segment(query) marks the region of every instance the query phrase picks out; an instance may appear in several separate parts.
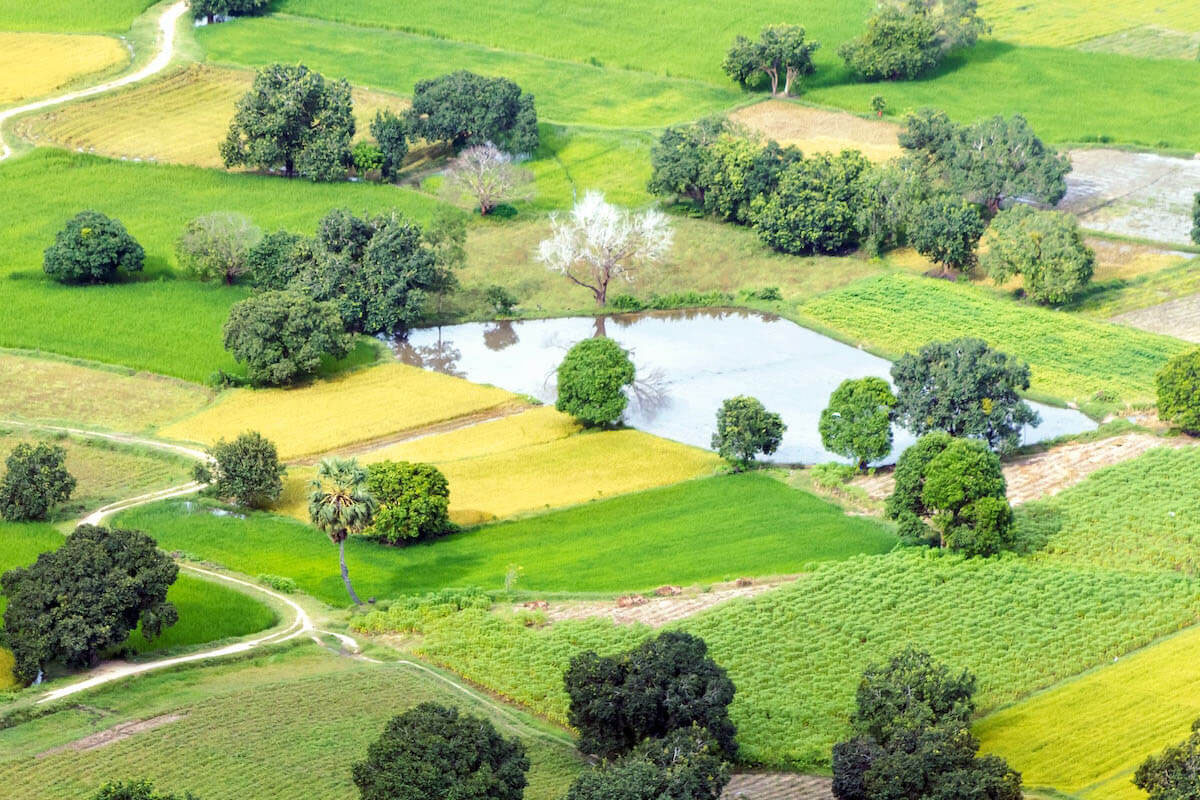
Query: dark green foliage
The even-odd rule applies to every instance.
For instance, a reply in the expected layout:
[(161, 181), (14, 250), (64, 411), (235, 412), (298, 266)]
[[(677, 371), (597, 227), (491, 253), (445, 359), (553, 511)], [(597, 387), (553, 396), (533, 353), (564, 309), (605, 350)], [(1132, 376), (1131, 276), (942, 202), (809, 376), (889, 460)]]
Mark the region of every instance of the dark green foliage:
[(626, 351), (608, 337), (597, 337), (580, 341), (569, 350), (557, 370), (557, 395), (556, 408), (560, 411), (570, 414), (586, 425), (595, 426), (612, 424), (620, 420), (628, 401), (624, 388), (634, 382), (635, 368)]
[(1029, 388), (1030, 367), (1001, 352), (993, 350), (981, 339), (961, 338), (946, 342), (931, 342), (915, 354), (907, 353), (895, 363), (891, 372), (897, 395), (896, 420), (918, 436), (941, 429), (955, 436), (980, 437), (992, 447), (1003, 452), (1017, 446), (1023, 425), (1040, 423), (1038, 415), (1020, 398), (1019, 392)]
[(975, 205), (961, 199), (943, 196), (917, 205), (907, 227), (907, 238), (917, 251), (941, 266), (946, 271), (967, 271), (975, 265), (978, 242), (986, 225)]
[(145, 256), (143, 248), (126, 230), (122, 223), (95, 210), (84, 210), (74, 217), (55, 235), (55, 241), (44, 253), (43, 270), (54, 279), (66, 283), (107, 283), (115, 279), (118, 268), (127, 272), (142, 271)]
[(370, 125), (370, 132), (380, 149), (383, 159), (380, 167), (382, 176), (386, 180), (391, 180), (397, 176), (409, 149), (407, 121), (390, 110), (384, 109), (377, 112)]
[(856, 709), (850, 720), (854, 737), (833, 747), (833, 794), (839, 800), (946, 800), (968, 798), (975, 800), (1020, 800), (1021, 777), (996, 756), (977, 757), (979, 744), (969, 732), (969, 722), (974, 709), (975, 678), (967, 672), (955, 674), (923, 652), (908, 649), (885, 665), (868, 667), (856, 693)]
[(488, 719), (460, 713), (457, 709), (426, 701), (389, 721), (379, 739), (369, 746), (366, 759), (352, 765), (352, 775), (362, 800), (522, 800), (530, 763), (521, 740), (503, 738)]
[(646, 738), (665, 736), (673, 731), (699, 726), (711, 736), (718, 751), (731, 760), (736, 754), (735, 727), (728, 717), (728, 706), (733, 698), (735, 688), (723, 669), (708, 656), (704, 640), (683, 632), (668, 631), (621, 655), (602, 657), (591, 651), (575, 654), (563, 678), (570, 701), (568, 720), (580, 733), (580, 751), (610, 757), (628, 753)]
[(842, 45), (838, 52), (851, 70), (866, 80), (906, 80), (918, 77), (938, 63), (943, 56), (954, 50), (973, 45), (990, 28), (977, 14), (977, 0), (883, 0), (867, 21), (864, 33), (856, 39)]
[(470, 145), (491, 142), (504, 151), (515, 154), (533, 153), (538, 144), (537, 120), (533, 96), (523, 92), (516, 83), (506, 78), (481, 76), (463, 69), (434, 79), (418, 81), (414, 88), (412, 105), (405, 116), (412, 135), (431, 141), (448, 141), (457, 149)]
[(565, 800), (718, 800), (730, 777), (729, 767), (709, 735), (702, 728), (692, 727), (672, 731), (664, 737), (646, 740), (627, 756), (583, 772), (570, 787)]
[(1193, 243), (1200, 244), (1200, 191), (1194, 195), (1193, 202), (1193, 209), (1192, 211), (1193, 225), (1191, 232), (1191, 239)]
[(727, 220), (745, 224), (750, 224), (752, 204), (756, 197), (770, 195), (777, 187), (780, 175), (788, 165), (803, 158), (801, 151), (791, 146), (782, 147), (772, 140), (765, 145), (741, 136), (722, 135), (709, 147), (710, 159), (703, 179), (707, 189), (704, 204), (705, 210)]
[(1058, 305), (1074, 300), (1085, 290), (1094, 272), (1095, 254), (1083, 241), (1078, 222), (1074, 216), (1062, 212), (1037, 210), (1024, 204), (1018, 204), (999, 213), (992, 222), (987, 234), (989, 247), (982, 259), (983, 266), (995, 283), (1002, 283), (1016, 275), (1023, 275), (1025, 294), (1037, 302)]
[(343, 322), (334, 304), (318, 301), (294, 291), (267, 291), (234, 304), (223, 329), (223, 344), (239, 363), (246, 363), (249, 380), (258, 385), (287, 385), (311, 376), (320, 368), (322, 356), (340, 358), (350, 351), (353, 339), (345, 333)]
[(1191, 433), (1200, 433), (1200, 348), (1174, 357), (1156, 374), (1157, 406), (1159, 417)]
[(298, 256), (296, 250), (304, 241), (304, 237), (284, 230), (280, 230), (266, 235), (246, 253), (246, 272), (252, 284), (259, 289), (274, 290), (283, 290), (297, 274), (304, 260)]
[(779, 414), (767, 411), (761, 402), (754, 397), (738, 396), (724, 401), (717, 414), (717, 429), (711, 440), (711, 446), (722, 457), (734, 465), (735, 471), (741, 471), (753, 463), (758, 453), (769, 455), (775, 453), (787, 428)]
[(499, 285), (491, 285), (485, 291), (485, 300), (497, 315), (507, 316), (511, 314), (519, 301), (517, 297), (504, 287)]
[(194, 19), (205, 19), (210, 23), (214, 22), (217, 16), (231, 17), (242, 16), (252, 16), (265, 13), (269, 6), (269, 0), (188, 0)]
[(1070, 160), (1044, 144), (1033, 132), (1024, 117), (1018, 114), (1006, 119), (999, 115), (967, 125), (953, 123), (944, 112), (924, 108), (908, 117), (905, 131), (900, 133), (900, 145), (911, 152), (911, 158), (926, 180), (988, 209), (994, 215), (1005, 199), (1024, 198), (1053, 206), (1066, 192), (1065, 176), (1070, 170)]
[(948, 433), (937, 431), (922, 436), (899, 456), (893, 475), (894, 488), (885, 505), (885, 516), (899, 523), (898, 535), (908, 544), (933, 544), (937, 542), (933, 531), (923, 522), (924, 518), (932, 516), (934, 512), (925, 506), (923, 493), (926, 470), (930, 462), (944, 451), (954, 439)]
[(58, 661), (77, 668), (94, 666), (103, 650), (122, 644), (132, 630), (139, 627), (145, 639), (152, 639), (179, 619), (175, 607), (166, 600), (167, 591), (178, 575), (178, 568), (169, 556), (159, 551), (153, 539), (141, 532), (82, 525), (69, 535), (60, 549), (40, 554), (33, 565), (8, 571), (0, 581), (9, 604), (4, 614), (5, 636), (15, 658), (14, 674), (28, 684), (50, 663)]
[(1167, 747), (1160, 755), (1148, 757), (1137, 769), (1132, 780), (1135, 786), (1148, 794), (1148, 800), (1195, 800), (1200, 797), (1200, 719), (1192, 724), (1192, 733), (1184, 742)]
[(777, 188), (772, 194), (755, 198), (751, 207), (751, 217), (754, 227), (764, 242), (776, 249), (790, 254), (819, 253), (836, 253), (856, 244), (858, 240), (855, 217), (862, 198), (861, 178), (871, 168), (867, 159), (858, 151), (847, 150), (836, 156), (826, 153), (790, 162), (779, 175)]
[(928, 198), (928, 188), (910, 162), (895, 160), (889, 164), (869, 170), (862, 177), (860, 183), (860, 199), (855, 218), (855, 226), (861, 237), (863, 247), (875, 255), (908, 243), (910, 228), (918, 209)]
[(805, 42), (805, 28), (795, 25), (767, 25), (760, 33), (758, 40), (753, 41), (743, 36), (737, 36), (722, 65), (723, 70), (734, 80), (743, 86), (748, 85), (763, 74), (769, 79), (772, 96), (779, 96), (779, 79), (784, 78), (783, 96), (789, 96), (796, 79), (813, 73), (812, 53), (820, 47), (819, 43), (814, 41)]
[(212, 488), (216, 496), (229, 499), (239, 505), (252, 508), (263, 508), (277, 500), (283, 490), (281, 478), (286, 469), (280, 464), (275, 445), (257, 432), (251, 431), (240, 435), (231, 442), (220, 440), (209, 451), (215, 462), (212, 471)]
[(711, 155), (710, 148), (720, 135), (728, 129), (728, 121), (722, 117), (709, 117), (692, 124), (668, 127), (651, 149), (650, 155), (652, 171), (647, 188), (651, 193), (666, 197), (686, 197), (703, 207), (709, 179)]
[(342, 179), (351, 161), (350, 143), (355, 131), (350, 86), (345, 80), (327, 82), (321, 74), (311, 71), (303, 65), (287, 65), (275, 63), (258, 70), (251, 90), (239, 100), (227, 137), (219, 148), (226, 167), (241, 165), (271, 170), (281, 166), (288, 177), (298, 174), (316, 182)]
[(436, 537), (449, 532), (452, 527), (448, 514), (449, 486), (445, 476), (433, 464), (384, 461), (369, 465), (366, 488), (379, 505), (371, 527), (364, 532), (391, 544), (398, 544), (415, 539)]
[(170, 794), (162, 794), (155, 791), (152, 783), (145, 780), (106, 783), (90, 800), (199, 800), (192, 793), (188, 792), (181, 796)]
[(861, 471), (871, 462), (887, 456), (892, 447), (891, 415), (896, 399), (886, 381), (875, 376), (860, 379), (845, 379), (831, 395), (828, 407), (822, 411), (819, 422), (819, 430), (823, 445), (827, 450), (854, 460)]
[(45, 520), (53, 506), (67, 500), (76, 487), (76, 480), (65, 468), (66, 451), (63, 447), (41, 443), (34, 445), (20, 443), (11, 451), (6, 461), (6, 472), (0, 483), (0, 517), (8, 521)]

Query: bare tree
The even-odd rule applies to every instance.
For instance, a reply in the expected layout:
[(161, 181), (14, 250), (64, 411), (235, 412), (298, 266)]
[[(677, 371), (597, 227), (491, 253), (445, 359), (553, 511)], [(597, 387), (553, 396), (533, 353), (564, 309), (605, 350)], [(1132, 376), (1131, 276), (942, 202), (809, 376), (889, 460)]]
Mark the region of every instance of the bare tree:
[(198, 217), (188, 222), (176, 245), (177, 258), (186, 272), (204, 281), (219, 280), (231, 285), (248, 270), (247, 254), (263, 237), (262, 231), (244, 215), (232, 212), (215, 212)]
[(532, 174), (515, 163), (512, 157), (489, 142), (464, 149), (449, 165), (446, 173), (445, 190), (452, 202), (468, 198), (479, 208), (481, 215), (486, 215), (501, 203), (529, 197)]
[(552, 214), (552, 235), (539, 244), (538, 259), (550, 269), (559, 272), (578, 285), (593, 292), (597, 305), (606, 305), (609, 282), (616, 277), (632, 284), (640, 268), (658, 262), (669, 250), (673, 241), (673, 232), (665, 215), (656, 209), (635, 212), (607, 203), (600, 191), (588, 191), (565, 219)]

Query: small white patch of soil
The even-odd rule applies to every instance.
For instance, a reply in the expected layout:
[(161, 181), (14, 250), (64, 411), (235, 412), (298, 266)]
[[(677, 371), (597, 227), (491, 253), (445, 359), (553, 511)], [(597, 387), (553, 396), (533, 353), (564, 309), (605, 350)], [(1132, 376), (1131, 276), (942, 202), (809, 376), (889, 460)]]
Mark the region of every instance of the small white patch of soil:
[(128, 738), (140, 733), (155, 729), (185, 718), (187, 714), (179, 713), (169, 713), (143, 720), (122, 723), (110, 728), (37, 754), (36, 758), (42, 758), (59, 753), (69, 751), (82, 752), (98, 749)]

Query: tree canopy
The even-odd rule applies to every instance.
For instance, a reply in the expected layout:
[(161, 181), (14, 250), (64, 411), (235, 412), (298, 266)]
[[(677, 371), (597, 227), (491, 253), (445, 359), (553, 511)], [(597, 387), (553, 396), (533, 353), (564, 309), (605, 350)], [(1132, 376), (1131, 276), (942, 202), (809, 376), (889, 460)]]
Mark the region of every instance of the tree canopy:
[(249, 268), (248, 255), (263, 237), (262, 231), (245, 215), (232, 212), (215, 212), (197, 217), (189, 221), (176, 244), (176, 252), (181, 267), (189, 274), (203, 281), (220, 281), (232, 286)]
[(818, 427), (823, 446), (829, 451), (854, 460), (860, 471), (865, 469), (869, 462), (881, 459), (888, 455), (892, 448), (891, 413), (897, 401), (888, 383), (877, 376), (859, 379), (846, 379), (832, 392), (827, 408), (822, 411)]
[(379, 505), (371, 526), (363, 532), (392, 544), (443, 535), (452, 529), (448, 511), (450, 491), (448, 481), (435, 465), (422, 463), (384, 461), (368, 465), (366, 488)]
[(978, 243), (986, 224), (975, 205), (960, 198), (942, 196), (916, 205), (906, 228), (908, 240), (917, 251), (942, 267), (944, 273), (970, 270), (976, 264)]
[(370, 132), (378, 145), (383, 159), (380, 169), (384, 180), (390, 180), (396, 177), (409, 150), (408, 136), (409, 132), (407, 120), (387, 109), (377, 111), (370, 125)]
[(704, 205), (709, 169), (708, 165), (712, 158), (710, 148), (717, 138), (730, 127), (725, 117), (713, 116), (689, 124), (669, 126), (651, 148), (650, 157), (652, 171), (648, 186), (650, 193), (666, 197), (687, 197), (700, 206)]
[(758, 399), (747, 396), (739, 396), (725, 400), (717, 413), (716, 431), (711, 439), (711, 446), (720, 456), (733, 464), (739, 472), (753, 464), (758, 454), (770, 455), (776, 451), (787, 428), (779, 414), (767, 410)]
[(18, 443), (6, 458), (6, 472), (0, 482), (0, 517), (8, 521), (45, 520), (54, 506), (67, 500), (76, 487), (77, 481), (67, 470), (65, 464), (66, 450), (60, 446), (40, 442), (36, 444)]
[[(812, 74), (814, 70), (812, 55), (820, 46), (818, 42), (805, 40), (806, 32), (803, 27), (796, 25), (768, 25), (761, 30), (758, 40), (751, 40), (743, 36), (737, 36), (722, 65), (725, 72), (734, 80), (743, 85), (749, 85), (757, 76), (766, 75), (770, 83), (772, 96), (790, 96), (795, 82), (798, 78)], [(784, 82), (782, 93), (778, 90), (781, 76)]]
[(198, 476), (211, 480), (210, 490), (219, 497), (230, 499), (239, 505), (251, 508), (264, 508), (279, 498), (283, 488), (281, 477), (286, 471), (280, 463), (275, 445), (256, 431), (249, 431), (238, 436), (232, 441), (219, 440), (209, 451), (213, 459), (212, 467), (201, 467)]
[(322, 357), (342, 358), (352, 348), (352, 338), (345, 333), (343, 321), (333, 303), (315, 301), (297, 291), (263, 291), (233, 305), (223, 330), (223, 344), (239, 363), (245, 363), (250, 381), (256, 384), (278, 386), (291, 384), (312, 376), (320, 369)]
[(43, 268), (46, 274), (63, 283), (108, 283), (115, 279), (118, 271), (139, 272), (143, 269), (145, 254), (143, 248), (128, 232), (120, 221), (93, 210), (86, 210), (77, 214), (56, 234), (54, 243), (44, 252)]
[(1149, 800), (1194, 800), (1200, 793), (1200, 718), (1193, 723), (1191, 735), (1183, 742), (1169, 746), (1161, 754), (1149, 756), (1135, 771), (1132, 781), (1136, 787), (1147, 793)]
[(448, 141), (457, 149), (471, 145), (490, 142), (508, 153), (532, 154), (538, 146), (537, 118), (533, 96), (521, 90), (515, 82), (503, 77), (485, 77), (463, 69), (433, 79), (418, 81), (414, 88), (412, 104), (405, 116), (412, 135), (431, 141)]
[(136, 780), (106, 783), (90, 800), (199, 800), (192, 793), (188, 792), (181, 796), (173, 794), (165, 794), (157, 792), (151, 782), (144, 780)]
[(919, 77), (937, 64), (948, 53), (974, 44), (980, 36), (991, 29), (978, 15), (977, 0), (882, 0), (867, 20), (863, 34), (841, 46), (838, 51), (850, 70), (868, 81), (889, 80), (909, 80)]
[(1025, 295), (1040, 303), (1059, 305), (1072, 301), (1082, 294), (1093, 276), (1096, 254), (1084, 243), (1076, 217), (1062, 212), (1037, 210), (1023, 203), (997, 213), (986, 234), (987, 249), (982, 258), (982, 265), (998, 285), (1017, 275), (1023, 276)]
[(840, 252), (856, 244), (859, 238), (855, 218), (861, 199), (861, 178), (870, 170), (870, 163), (858, 150), (844, 150), (837, 156), (824, 152), (812, 157), (790, 161), (779, 174), (775, 191), (755, 198), (751, 206), (751, 219), (760, 238), (768, 245), (783, 252), (796, 254)]
[(557, 395), (556, 408), (560, 411), (570, 414), (589, 426), (609, 425), (619, 421), (628, 403), (625, 388), (634, 382), (635, 368), (627, 352), (614, 341), (606, 337), (596, 337), (579, 341), (569, 350), (557, 370)]
[(730, 777), (730, 769), (720, 750), (707, 732), (696, 726), (673, 730), (664, 737), (647, 739), (627, 755), (582, 772), (567, 792), (566, 800), (718, 800)]
[(1157, 408), (1159, 417), (1190, 433), (1200, 433), (1200, 348), (1172, 357), (1156, 375)]

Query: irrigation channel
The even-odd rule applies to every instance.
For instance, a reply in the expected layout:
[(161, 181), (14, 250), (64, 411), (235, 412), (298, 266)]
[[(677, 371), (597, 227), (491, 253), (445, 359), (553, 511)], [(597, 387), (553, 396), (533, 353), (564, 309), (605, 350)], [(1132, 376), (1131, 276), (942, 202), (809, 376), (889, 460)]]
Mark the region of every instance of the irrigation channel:
[[(724, 399), (741, 394), (756, 396), (770, 410), (780, 413), (788, 429), (774, 460), (781, 463), (814, 463), (838, 459), (822, 447), (817, 422), (834, 388), (845, 378), (888, 377), (892, 363), (776, 316), (745, 310), (706, 309), (466, 324), (411, 330), (406, 339), (392, 343), (402, 361), (553, 402), (555, 395), (555, 369), (574, 343), (591, 336), (608, 335), (630, 352), (638, 375), (625, 416), (625, 423), (657, 435), (704, 448), (710, 447), (717, 410)], [(1095, 429), (1096, 423), (1077, 410), (1030, 403), (1041, 416), (1041, 425), (1023, 430), (1023, 443), (1028, 444)], [(897, 430), (891, 460), (915, 440), (908, 431)]]

